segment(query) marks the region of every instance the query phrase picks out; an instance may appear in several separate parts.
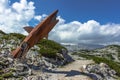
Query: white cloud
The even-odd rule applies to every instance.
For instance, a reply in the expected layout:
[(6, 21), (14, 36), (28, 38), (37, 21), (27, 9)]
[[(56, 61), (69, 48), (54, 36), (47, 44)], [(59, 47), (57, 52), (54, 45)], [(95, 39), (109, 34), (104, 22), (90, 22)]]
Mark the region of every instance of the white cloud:
[(70, 43), (68, 42), (77, 43), (84, 43), (88, 44), (86, 43), (93, 44), (107, 44), (116, 43), (120, 42), (119, 39), (120, 41), (120, 24), (108, 24), (102, 25), (98, 22), (94, 20), (90, 20), (84, 23), (82, 23), (78, 21), (74, 21), (69, 23), (65, 23), (65, 20), (63, 19), (59, 16), (58, 19), (59, 19), (59, 23), (56, 26), (52, 31), (50, 34), (49, 38), (52, 39), (56, 40), (57, 41), (63, 43), (67, 43), (65, 42)]
[[(120, 24), (106, 24), (102, 25), (98, 22), (94, 20), (90, 20), (86, 22), (82, 23), (78, 21), (74, 21), (67, 23), (65, 23), (65, 20), (59, 16), (56, 18), (59, 19), (59, 23), (56, 26), (51, 32), (49, 38), (58, 41), (56, 42), (67, 43), (82, 43), (99, 44), (105, 44), (120, 43)], [(0, 30), (2, 30), (7, 33), (15, 32), (20, 33), (26, 34), (25, 30), (23, 30), (23, 27), (29, 25), (29, 23), (32, 19), (36, 20), (41, 21), (47, 16), (46, 14), (40, 15), (35, 15), (35, 9), (34, 2), (25, 0), (20, 0), (20, 2), (18, 2), (12, 3), (10, 6), (10, 0), (0, 0)]]
[(36, 20), (41, 21), (48, 16), (45, 14), (41, 14), (43, 15), (35, 15), (34, 18)]
[(43, 18), (39, 15), (40, 16), (36, 16), (33, 18), (39, 21)]
[(2, 30), (7, 33), (15, 32), (20, 33), (22, 32), (23, 34), (27, 34), (26, 33), (23, 29), (24, 26), (29, 25), (28, 23), (35, 15), (35, 10), (34, 12), (35, 7), (34, 6), (34, 2), (28, 2), (25, 0), (20, 0), (20, 2), (16, 2), (11, 5), (9, 5), (9, 2), (11, 1), (7, 0), (0, 0), (0, 30)]

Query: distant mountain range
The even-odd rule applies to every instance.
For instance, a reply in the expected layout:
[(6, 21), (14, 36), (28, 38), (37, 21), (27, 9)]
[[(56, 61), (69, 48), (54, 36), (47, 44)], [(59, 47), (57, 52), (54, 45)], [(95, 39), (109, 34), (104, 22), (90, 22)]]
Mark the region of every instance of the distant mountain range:
[(68, 49), (68, 51), (74, 51), (84, 49), (92, 50), (95, 49), (105, 47), (104, 45), (92, 44), (79, 43), (78, 44), (68, 43), (61, 43), (62, 45)]

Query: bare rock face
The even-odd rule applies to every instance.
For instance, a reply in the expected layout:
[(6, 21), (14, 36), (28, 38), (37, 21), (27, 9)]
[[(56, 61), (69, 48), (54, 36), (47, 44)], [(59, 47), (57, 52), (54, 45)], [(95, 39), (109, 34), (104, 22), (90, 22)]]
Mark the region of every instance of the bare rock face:
[(66, 63), (68, 63), (74, 61), (71, 56), (70, 57), (67, 53), (69, 52), (67, 50), (63, 49), (62, 48), (61, 53)]
[(67, 50), (63, 49), (58, 53), (57, 52), (58, 57), (56, 57), (56, 59), (49, 58), (45, 58), (44, 56), (44, 59), (45, 63), (50, 63), (54, 66), (51, 67), (56, 66), (62, 66), (73, 61), (74, 61), (71, 56), (70, 57), (67, 53), (69, 52)]
[(27, 75), (29, 74), (30, 76), (32, 74), (31, 70), (28, 65), (20, 63), (18, 64), (16, 64), (14, 65), (16, 72), (17, 75), (21, 76), (24, 75), (22, 76)]
[(9, 56), (9, 52), (8, 55), (6, 55), (3, 53), (1, 54), (0, 55), (0, 74), (3, 74), (1, 75), (0, 76), (1, 77), (4, 79), (5, 78), (15, 77), (24, 76), (31, 75), (32, 73), (32, 72), (28, 65), (24, 63), (22, 63), (16, 59), (13, 59), (13, 58)]
[(83, 68), (85, 68), (84, 71), (86, 73), (87, 73), (92, 76), (95, 76), (95, 79), (100, 80), (115, 80), (114, 77), (116, 76), (116, 72), (112, 69), (110, 69), (110, 68), (107, 64), (103, 63), (99, 63), (101, 64), (92, 64), (88, 65), (85, 67)]

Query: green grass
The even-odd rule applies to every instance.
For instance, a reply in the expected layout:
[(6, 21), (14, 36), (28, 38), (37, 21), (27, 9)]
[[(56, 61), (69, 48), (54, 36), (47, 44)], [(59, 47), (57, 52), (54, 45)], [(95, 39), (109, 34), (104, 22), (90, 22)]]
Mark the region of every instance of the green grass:
[(40, 50), (39, 51), (41, 55), (46, 57), (53, 58), (57, 57), (57, 54), (55, 53), (60, 53), (62, 49), (68, 50), (66, 48), (60, 45), (60, 44), (53, 41), (51, 40), (43, 39), (37, 44), (40, 48)]
[(4, 80), (4, 78), (8, 78), (13, 77), (13, 76), (12, 72), (7, 72), (9, 73), (4, 73), (1, 75), (0, 76), (0, 80)]
[(0, 76), (0, 80), (4, 80), (3, 77)]
[(9, 38), (9, 35), (5, 35), (1, 37), (2, 39), (9, 40), (10, 36)]
[(13, 77), (13, 76), (12, 72), (8, 72), (10, 73), (6, 73), (1, 76), (5, 78)]
[(19, 39), (22, 39), (22, 41), (25, 37), (25, 35), (18, 33), (10, 33), (9, 36), (11, 36), (15, 37)]
[(55, 54), (58, 52), (58, 51), (51, 48), (41, 48), (39, 52), (42, 53), (40, 54), (46, 57), (53, 58), (58, 55)]
[(113, 56), (110, 54), (106, 54), (106, 58), (107, 56), (109, 60), (114, 60)]
[(6, 34), (1, 37), (1, 39), (9, 40), (10, 39), (15, 39), (16, 38), (22, 40), (26, 37), (25, 36), (21, 34), (17, 33), (9, 33), (11, 34)]
[(15, 68), (11, 68), (9, 69), (11, 72), (15, 72), (17, 70)]
[(120, 76), (120, 65), (119, 65), (115, 62), (107, 59), (105, 58), (98, 57), (92, 56), (92, 59), (97, 63), (101, 63), (102, 62), (107, 64), (110, 68), (115, 70), (116, 71), (118, 76)]
[(118, 45), (109, 45), (110, 48), (113, 49), (111, 48), (116, 48), (116, 49), (118, 53), (119, 58), (120, 56), (120, 46)]
[(4, 71), (2, 70), (0, 70), (0, 74), (4, 73)]
[(0, 65), (5, 66), (6, 66), (6, 63), (0, 61)]
[(118, 76), (120, 76), (120, 65), (115, 62), (111, 60), (105, 59), (107, 58), (98, 57), (91, 55), (89, 55), (77, 53), (78, 55), (85, 58), (94, 60), (96, 64), (97, 62), (98, 64), (102, 62), (102, 63), (106, 63), (110, 68), (115, 70), (116, 71)]

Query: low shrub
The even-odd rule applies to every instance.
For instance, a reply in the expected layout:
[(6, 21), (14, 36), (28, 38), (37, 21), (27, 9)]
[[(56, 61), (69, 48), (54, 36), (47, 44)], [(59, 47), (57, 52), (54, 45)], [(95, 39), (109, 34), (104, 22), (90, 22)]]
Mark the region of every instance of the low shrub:
[(12, 72), (8, 72), (10, 73), (5, 73), (1, 76), (4, 78), (6, 78), (13, 77), (13, 76)]
[(51, 40), (43, 39), (37, 44), (40, 48), (40, 50), (39, 51), (41, 55), (46, 57), (53, 58), (57, 57), (57, 53), (60, 53), (62, 49), (68, 50), (66, 48), (60, 45), (60, 44), (53, 41)]
[(79, 56), (89, 59), (91, 59), (95, 61), (95, 63), (99, 63), (98, 64), (102, 62), (102, 63), (106, 63), (110, 68), (116, 71), (118, 76), (120, 76), (120, 65), (115, 62), (111, 60), (105, 59), (107, 58), (97, 57), (92, 55), (80, 54), (79, 52)]

